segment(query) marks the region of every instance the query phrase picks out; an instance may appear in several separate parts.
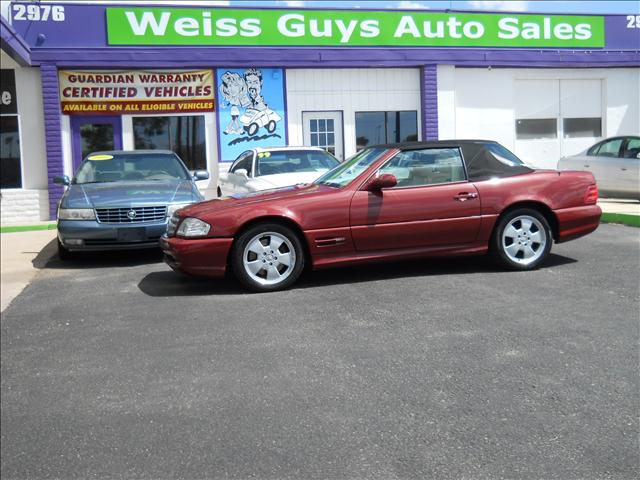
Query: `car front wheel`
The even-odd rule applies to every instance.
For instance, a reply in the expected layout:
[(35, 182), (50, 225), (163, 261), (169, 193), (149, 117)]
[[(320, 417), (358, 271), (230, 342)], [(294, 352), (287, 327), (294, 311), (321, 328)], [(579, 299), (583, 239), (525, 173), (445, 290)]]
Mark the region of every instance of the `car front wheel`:
[(514, 270), (530, 270), (535, 268), (546, 259), (551, 249), (552, 237), (549, 225), (545, 217), (538, 211), (531, 209), (516, 209), (506, 214), (499, 222), (494, 232), (492, 240), (492, 251), (498, 263), (507, 268)]
[(242, 233), (235, 244), (232, 256), (232, 268), (239, 281), (248, 288), (257, 292), (265, 292), (281, 290), (287, 288), (295, 282), (301, 274), (304, 267), (305, 257), (302, 243), (298, 236), (288, 227), (273, 223), (263, 223), (255, 226)]

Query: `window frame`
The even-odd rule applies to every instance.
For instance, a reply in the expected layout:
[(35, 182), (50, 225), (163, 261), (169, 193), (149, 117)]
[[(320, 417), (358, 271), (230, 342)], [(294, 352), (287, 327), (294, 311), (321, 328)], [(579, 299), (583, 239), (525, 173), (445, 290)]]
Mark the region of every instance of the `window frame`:
[(372, 147), (379, 144), (366, 145), (358, 149), (357, 140), (357, 118), (358, 114), (371, 114), (380, 113), (384, 114), (384, 121), (383, 123), (385, 130), (384, 142), (380, 144), (392, 144), (403, 143), (406, 141), (395, 141), (391, 142), (387, 141), (388, 133), (387, 129), (388, 119), (388, 114), (394, 113), (397, 121), (397, 132), (400, 132), (400, 113), (415, 113), (416, 137), (416, 141), (420, 141), (420, 134), (421, 136), (418, 110), (363, 110), (354, 112), (354, 127), (356, 139), (356, 152)]
[[(18, 132), (19, 151), (20, 159), (19, 157), (20, 179), (20, 187), (0, 187), (0, 190), (25, 190), (25, 183), (24, 174), (25, 170), (24, 165), (22, 125), (21, 124), (21, 115), (18, 113), (8, 113), (0, 115), (0, 116), (5, 117), (16, 117), (16, 121)], [(17, 94), (16, 96), (16, 103), (17, 101)]]
[[(217, 160), (212, 149), (215, 144), (216, 140), (212, 133), (212, 129), (216, 128), (215, 112), (188, 112), (154, 113), (150, 112), (146, 114), (140, 113), (121, 115), (121, 137), (123, 150), (136, 150), (135, 145), (135, 135), (134, 120), (137, 118), (162, 117), (183, 117), (198, 116), (202, 117), (204, 128), (205, 158), (205, 170), (210, 171), (214, 168), (218, 168), (218, 165), (223, 161)], [(188, 169), (189, 167), (184, 160), (182, 161)], [(215, 163), (215, 167), (211, 166)]]
[(429, 184), (417, 185), (396, 186), (385, 189), (386, 190), (393, 191), (409, 189), (435, 187), (445, 185), (459, 184), (466, 183), (470, 183), (462, 149), (460, 146), (445, 147), (439, 146), (441, 147), (433, 147), (421, 148), (405, 150), (401, 150), (395, 155), (383, 163), (363, 184), (365, 186), (370, 178), (379, 176), (381, 170), (385, 167), (400, 154), (406, 152), (430, 150), (441, 150), (446, 149), (457, 150), (462, 164), (463, 171), (465, 178), (464, 180), (446, 182)]

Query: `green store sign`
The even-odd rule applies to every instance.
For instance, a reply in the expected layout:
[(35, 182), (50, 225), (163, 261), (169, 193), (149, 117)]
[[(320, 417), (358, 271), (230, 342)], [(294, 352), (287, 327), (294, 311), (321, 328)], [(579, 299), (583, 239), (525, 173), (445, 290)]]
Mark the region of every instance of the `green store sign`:
[(330, 10), (281, 10), (190, 8), (118, 8), (106, 8), (109, 45), (200, 45), (243, 46), (308, 46), (325, 47), (348, 46), (413, 47), (451, 47), (604, 48), (604, 17), (598, 16), (529, 15), (464, 13)]

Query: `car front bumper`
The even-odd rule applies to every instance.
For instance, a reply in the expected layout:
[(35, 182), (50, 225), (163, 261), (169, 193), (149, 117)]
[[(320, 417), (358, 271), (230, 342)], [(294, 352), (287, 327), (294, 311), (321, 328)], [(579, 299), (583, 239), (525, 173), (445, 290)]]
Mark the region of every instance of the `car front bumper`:
[(219, 238), (185, 239), (163, 235), (160, 239), (159, 243), (164, 255), (165, 262), (173, 269), (187, 274), (211, 277), (224, 277), (227, 267), (227, 259), (233, 243), (233, 238)]
[(63, 246), (70, 251), (91, 251), (122, 250), (148, 248), (157, 248), (159, 237), (166, 232), (167, 220), (160, 222), (150, 222), (126, 224), (108, 224), (100, 223), (94, 220), (58, 220), (57, 226), (58, 232), (58, 238)]

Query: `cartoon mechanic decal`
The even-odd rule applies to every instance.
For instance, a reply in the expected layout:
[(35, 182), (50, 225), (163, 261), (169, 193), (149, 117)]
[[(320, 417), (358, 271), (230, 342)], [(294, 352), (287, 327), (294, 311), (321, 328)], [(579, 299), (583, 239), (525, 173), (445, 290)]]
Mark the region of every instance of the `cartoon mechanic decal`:
[(268, 69), (249, 68), (245, 69), (224, 69), (218, 71), (218, 81), (220, 94), (218, 102), (219, 124), (226, 126), (220, 132), (221, 161), (233, 161), (239, 154), (246, 150), (248, 141), (252, 146), (284, 146), (286, 141), (284, 122), (284, 96), (283, 73), (281, 69)]

